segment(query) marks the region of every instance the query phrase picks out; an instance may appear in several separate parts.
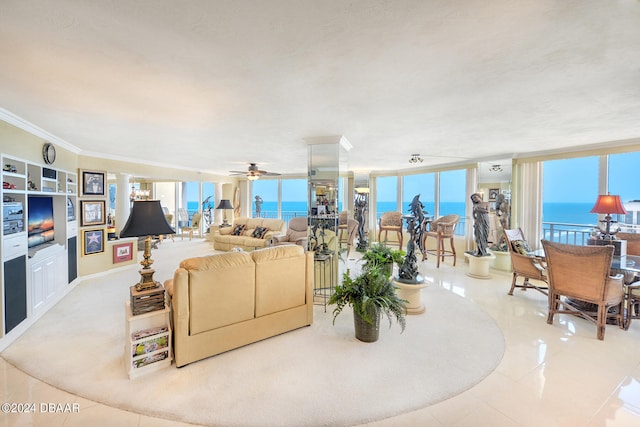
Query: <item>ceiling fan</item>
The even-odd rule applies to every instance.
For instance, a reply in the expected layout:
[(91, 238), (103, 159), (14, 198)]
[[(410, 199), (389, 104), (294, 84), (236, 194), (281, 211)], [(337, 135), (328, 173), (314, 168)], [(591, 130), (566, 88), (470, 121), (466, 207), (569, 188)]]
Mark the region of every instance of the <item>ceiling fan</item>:
[(259, 179), (262, 176), (278, 176), (281, 174), (277, 173), (269, 172), (259, 169), (256, 163), (249, 163), (248, 171), (230, 171), (232, 177), (233, 176), (242, 175), (246, 175), (247, 179), (251, 181)]

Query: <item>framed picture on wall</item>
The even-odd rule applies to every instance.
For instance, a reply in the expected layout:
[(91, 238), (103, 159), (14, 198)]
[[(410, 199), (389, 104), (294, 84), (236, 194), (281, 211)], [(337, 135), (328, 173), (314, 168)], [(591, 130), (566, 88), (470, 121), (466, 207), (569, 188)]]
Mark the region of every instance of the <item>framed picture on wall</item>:
[(133, 259), (133, 242), (129, 242), (125, 243), (117, 244), (113, 246), (113, 264), (128, 261)]
[(84, 170), (81, 174), (82, 174), (82, 196), (105, 196), (105, 188), (106, 172), (102, 171), (88, 171)]
[(90, 255), (104, 252), (104, 229), (96, 229), (92, 230), (83, 230), (83, 255)]
[(105, 212), (106, 202), (103, 200), (89, 201), (81, 200), (81, 210), (82, 214), (81, 219), (81, 226), (102, 225), (106, 224)]
[(493, 188), (489, 189), (489, 195), (488, 200), (491, 201), (495, 201), (497, 197), (500, 192), (500, 189), (498, 188)]

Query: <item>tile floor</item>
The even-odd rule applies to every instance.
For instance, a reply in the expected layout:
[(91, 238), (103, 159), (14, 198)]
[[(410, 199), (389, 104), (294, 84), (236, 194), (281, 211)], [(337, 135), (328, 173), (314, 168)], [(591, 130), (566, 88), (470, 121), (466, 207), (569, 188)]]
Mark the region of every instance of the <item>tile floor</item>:
[[(584, 320), (563, 315), (557, 316), (553, 326), (546, 323), (546, 297), (534, 291), (515, 291), (514, 296), (506, 295), (510, 285), (510, 274), (492, 270), (492, 280), (473, 279), (465, 275), (468, 267), (462, 260), (453, 268), (449, 260), (437, 270), (431, 259), (421, 263), (421, 271), (430, 286), (438, 286), (476, 302), (493, 317), (504, 333), (506, 348), (503, 359), (495, 371), (479, 384), (458, 396), (429, 407), (368, 425), (372, 427), (403, 426), (493, 426), (587, 426), (628, 427), (640, 425), (640, 320), (633, 323), (627, 332), (612, 326), (607, 327), (604, 341), (597, 341), (595, 325)], [(0, 402), (71, 404), (76, 403), (80, 411), (72, 413), (0, 414), (0, 427), (19, 426), (102, 426), (175, 427), (187, 424), (148, 417), (95, 403), (52, 387), (21, 372), (0, 358)]]

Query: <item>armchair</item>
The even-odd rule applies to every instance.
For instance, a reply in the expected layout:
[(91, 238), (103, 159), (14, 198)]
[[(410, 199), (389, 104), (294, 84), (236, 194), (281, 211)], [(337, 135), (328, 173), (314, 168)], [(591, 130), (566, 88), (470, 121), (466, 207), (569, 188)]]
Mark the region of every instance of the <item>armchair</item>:
[(288, 225), (285, 235), (274, 237), (274, 245), (296, 244), (301, 246), (307, 250), (308, 230), (308, 222), (307, 217), (295, 217), (290, 219)]
[[(551, 242), (546, 240), (542, 240), (547, 263), (549, 290), (549, 310), (547, 323), (552, 325), (555, 314), (572, 314), (594, 322), (597, 326), (597, 339), (604, 340), (606, 321), (607, 316), (615, 316), (619, 326), (623, 328), (622, 315), (622, 305), (624, 298), (622, 275), (610, 276), (610, 271), (614, 248), (613, 246), (577, 246)], [(612, 307), (617, 307), (617, 312), (609, 314), (608, 310)]]
[[(512, 295), (515, 288), (521, 288), (524, 292), (529, 288), (534, 289), (548, 296), (548, 283), (546, 265), (542, 258), (531, 254), (521, 228), (516, 229), (507, 229), (503, 230), (507, 247), (511, 257), (513, 273), (512, 285), (508, 295)], [(523, 277), (524, 281), (521, 285), (517, 284), (517, 277)], [(529, 281), (534, 280), (544, 282), (541, 286)]]
[(388, 231), (396, 232), (398, 237), (399, 249), (402, 249), (403, 241), (403, 216), (402, 212), (384, 212), (379, 219), (379, 225), (378, 242), (382, 242), (381, 237), (382, 232), (385, 231), (385, 243), (387, 240)]
[[(426, 259), (427, 253), (437, 256), (437, 268), (439, 268), (440, 260), (444, 261), (445, 256), (453, 256), (453, 266), (456, 266), (456, 253), (454, 243), (454, 239), (455, 229), (460, 219), (460, 216), (455, 214), (450, 214), (439, 218), (431, 222), (428, 230), (424, 232), (422, 237), (423, 257), (423, 261)], [(428, 237), (436, 238), (436, 249), (427, 250), (426, 242)], [(444, 241), (449, 238), (450, 246), (451, 250), (445, 250)]]

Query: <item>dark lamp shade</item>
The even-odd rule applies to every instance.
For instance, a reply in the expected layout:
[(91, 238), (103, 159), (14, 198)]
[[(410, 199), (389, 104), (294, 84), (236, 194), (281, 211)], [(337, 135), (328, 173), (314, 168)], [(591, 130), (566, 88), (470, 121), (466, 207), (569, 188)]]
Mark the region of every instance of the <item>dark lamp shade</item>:
[(175, 234), (175, 232), (171, 227), (164, 214), (159, 200), (143, 201), (135, 201), (127, 222), (120, 233), (120, 237), (136, 237), (156, 235), (160, 235)]
[(620, 199), (620, 195), (599, 195), (597, 200), (595, 204), (590, 213), (603, 214), (626, 214), (627, 212), (624, 207)]
[(233, 207), (228, 199), (221, 199), (218, 206), (217, 205), (216, 209), (233, 209)]

